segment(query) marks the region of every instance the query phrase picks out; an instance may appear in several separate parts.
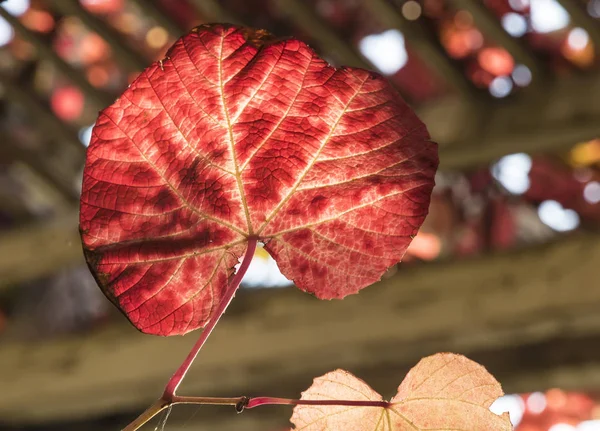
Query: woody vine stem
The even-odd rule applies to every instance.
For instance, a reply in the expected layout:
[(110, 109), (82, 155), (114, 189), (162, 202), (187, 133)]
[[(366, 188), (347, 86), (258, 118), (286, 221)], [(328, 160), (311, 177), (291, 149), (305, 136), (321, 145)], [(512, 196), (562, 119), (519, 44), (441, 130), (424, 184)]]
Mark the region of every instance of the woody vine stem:
[(381, 401), (333, 400), (302, 400), (267, 397), (259, 397), (249, 398), (244, 396), (228, 398), (177, 396), (176, 391), (208, 338), (235, 295), (254, 255), (258, 241), (257, 237), (249, 237), (247, 249), (239, 269), (231, 281), (219, 306), (203, 330), (200, 336), (183, 362), (170, 379), (167, 384), (161, 398), (156, 401), (137, 418), (121, 431), (136, 431), (161, 412), (171, 406), (177, 404), (218, 405), (228, 405), (235, 406), (236, 411), (240, 413), (245, 409), (253, 408), (263, 405), (330, 405), (374, 407), (388, 407), (390, 403)]

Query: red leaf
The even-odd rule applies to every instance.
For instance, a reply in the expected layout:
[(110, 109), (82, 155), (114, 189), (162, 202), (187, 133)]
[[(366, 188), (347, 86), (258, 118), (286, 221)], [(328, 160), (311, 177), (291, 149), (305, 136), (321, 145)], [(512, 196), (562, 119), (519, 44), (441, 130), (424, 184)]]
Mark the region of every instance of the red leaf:
[(437, 162), (437, 146), (430, 141), (424, 125), (381, 76), (361, 69), (332, 68), (303, 43), (296, 40), (274, 41), (266, 32), (222, 25), (201, 26), (175, 43), (164, 60), (147, 68), (112, 106), (102, 111), (93, 131), (84, 173), (80, 222), (86, 258), (103, 291), (141, 331), (161, 335), (181, 334), (203, 326), (218, 303), (249, 236), (264, 242), (283, 273), (301, 289), (327, 299), (344, 297), (380, 279), (387, 268), (400, 260), (427, 213)]
[[(513, 429), (507, 413), (499, 416), (488, 410), (493, 401), (503, 395), (500, 385), (482, 366), (460, 355), (445, 353), (424, 358), (410, 371), (399, 387), (397, 394), (386, 407), (313, 406), (301, 405), (296, 406), (291, 420), (296, 430), (309, 431), (341, 430), (348, 431), (423, 431), (428, 430), (451, 431), (508, 431)], [(344, 370), (336, 370), (314, 380), (313, 385), (301, 395), (303, 400), (338, 400), (383, 401), (382, 397), (361, 380)]]

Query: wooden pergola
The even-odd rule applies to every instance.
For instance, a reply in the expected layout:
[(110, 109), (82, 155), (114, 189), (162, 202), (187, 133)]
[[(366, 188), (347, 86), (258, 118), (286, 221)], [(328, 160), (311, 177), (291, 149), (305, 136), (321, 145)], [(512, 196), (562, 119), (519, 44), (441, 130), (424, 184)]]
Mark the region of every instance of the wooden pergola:
[[(193, 395), (264, 395), (296, 397), (318, 375), (335, 368), (347, 368), (387, 395), (392, 392), (406, 370), (422, 356), (440, 351), (457, 351), (479, 360), (498, 377), (507, 392), (526, 392), (552, 387), (593, 390), (600, 388), (600, 298), (597, 267), (600, 260), (600, 236), (579, 234), (540, 246), (463, 261), (423, 264), (407, 268), (345, 301), (320, 302), (294, 289), (243, 291), (217, 329), (182, 390)], [(366, 9), (386, 26), (403, 31), (423, 60), (455, 89), (451, 96), (415, 108), (440, 146), (441, 170), (459, 170), (490, 163), (501, 156), (517, 152), (540, 153), (567, 150), (577, 142), (600, 137), (600, 73), (581, 73), (559, 78), (525, 45), (508, 34), (479, 0), (448, 0), (458, 8), (468, 10), (481, 30), (533, 72), (534, 83), (510, 100), (497, 100), (476, 90), (428, 30), (405, 18), (387, 0), (362, 0)], [(121, 320), (88, 334), (41, 342), (0, 342), (0, 423), (39, 423), (80, 419), (135, 412), (153, 400), (197, 335), (164, 339), (140, 334)], [(52, 159), (22, 148), (10, 129), (0, 130), (2, 159), (23, 162), (39, 175), (55, 197), (56, 215), (52, 220), (35, 221), (0, 234), (0, 292), (83, 263), (78, 229), (76, 181), (86, 153), (75, 132), (51, 112), (32, 90), (19, 84), (17, 75), (1, 74), (2, 99), (25, 107), (42, 135), (51, 141), (58, 155)], [(303, 0), (271, 0), (278, 11), (319, 44), (317, 48), (338, 64), (374, 68), (348, 41), (341, 39)], [(46, 41), (0, 7), (0, 15), (11, 23), (18, 35), (35, 46), (39, 58), (51, 64), (83, 92), (98, 111), (116, 97), (92, 86), (82, 73), (59, 57)], [(147, 61), (121, 41), (122, 37), (98, 17), (85, 11), (76, 0), (47, 0), (59, 14), (75, 16), (110, 44), (114, 57), (125, 70), (143, 70)], [(585, 29), (596, 47), (600, 47), (600, 25), (587, 15), (578, 0), (558, 0), (578, 26)], [(216, 0), (189, 0), (207, 22), (244, 22)], [(208, 418), (200, 414), (193, 420), (174, 424), (167, 429), (199, 429), (199, 423), (218, 431), (238, 426), (229, 416)], [(132, 0), (174, 37), (184, 32), (149, 0)], [(244, 426), (249, 430), (275, 429), (282, 417), (254, 410)]]

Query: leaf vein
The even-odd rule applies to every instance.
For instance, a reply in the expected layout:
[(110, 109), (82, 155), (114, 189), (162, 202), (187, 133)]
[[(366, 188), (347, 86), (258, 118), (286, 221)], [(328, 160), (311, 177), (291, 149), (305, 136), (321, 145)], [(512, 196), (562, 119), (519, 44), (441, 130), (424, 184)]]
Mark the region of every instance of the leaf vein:
[(105, 115), (124, 135), (134, 145), (145, 160), (159, 175), (165, 183), (179, 198), (185, 206), (193, 212), (203, 217), (216, 222), (242, 235), (247, 235), (243, 231), (229, 223), (215, 217), (210, 216), (200, 211), (189, 203), (167, 179), (163, 173), (159, 171), (158, 167), (150, 161), (131, 137), (122, 129), (118, 123), (114, 121), (111, 117), (105, 114)]
[(219, 78), (219, 87), (222, 105), (227, 124), (227, 126), (229, 137), (230, 148), (235, 170), (235, 176), (240, 195), (241, 202), (245, 213), (247, 224), (248, 232), (249, 236), (253, 235), (253, 231), (251, 219), (242, 182), (241, 180), (240, 171), (236, 155), (234, 137), (228, 110), (226, 104), (223, 79), (223, 49), (225, 40), (225, 36), (221, 34), (221, 44), (218, 62)]
[(351, 97), (338, 118), (332, 127), (328, 135), (323, 142), (322, 142), (313, 159), (305, 168), (291, 189), (266, 219), (258, 230), (259, 234), (263, 230), (278, 212), (292, 196), (307, 174), (312, 168), (315, 163), (318, 159), (320, 154), (327, 144), (335, 131), (339, 123), (345, 114), (346, 111), (359, 93), (368, 78), (364, 79), (356, 93)]
[[(187, 259), (182, 259), (181, 261), (175, 270), (171, 275), (167, 281), (154, 293), (149, 297), (143, 300), (138, 306), (131, 310), (127, 310), (128, 314), (136, 311), (146, 304), (146, 303), (154, 298), (158, 295), (170, 284), (174, 277), (178, 274), (186, 260)], [(139, 283), (141, 279), (134, 285), (126, 290), (129, 290)]]
[(313, 59), (311, 58), (307, 65), (305, 70), (303, 74), (303, 78), (298, 90), (291, 101), (289, 106), (287, 107), (286, 112), (282, 114), (281, 118), (271, 131), (254, 150), (248, 157), (247, 161), (240, 167), (240, 172), (243, 172), (248, 165), (252, 159), (258, 152), (269, 140), (287, 118), (289, 113), (294, 105), (298, 97), (304, 88), (304, 85), (307, 72), (309, 68), (312, 63)]
[(318, 222), (310, 223), (304, 225), (287, 229), (268, 235), (268, 237), (274, 238), (279, 237), (284, 234), (296, 231), (313, 227), (330, 221), (334, 221), (338, 219), (344, 215), (363, 208), (374, 204), (388, 198), (403, 194), (418, 187), (420, 187), (424, 184), (420, 184), (405, 190), (385, 195), (373, 201), (358, 205), (347, 210), (341, 212), (330, 218), (317, 221)]
[(191, 145), (188, 139), (184, 134), (180, 128), (175, 122), (174, 118), (164, 104), (157, 92), (151, 81), (147, 78), (151, 89), (152, 89), (157, 99), (163, 108), (163, 110), (181, 137), (186, 146), (199, 158), (206, 161), (209, 165), (214, 167), (228, 174), (233, 175), (233, 173), (222, 167), (212, 162), (209, 158), (202, 154), (195, 148)]

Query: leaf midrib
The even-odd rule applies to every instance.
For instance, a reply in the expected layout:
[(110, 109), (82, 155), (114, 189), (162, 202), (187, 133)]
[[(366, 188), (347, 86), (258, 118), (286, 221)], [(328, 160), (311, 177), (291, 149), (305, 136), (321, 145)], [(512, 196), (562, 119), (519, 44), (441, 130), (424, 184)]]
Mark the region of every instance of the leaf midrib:
[(223, 69), (222, 65), (223, 59), (223, 50), (225, 38), (225, 34), (221, 34), (221, 43), (218, 61), (219, 81), (219, 89), (224, 113), (227, 124), (227, 127), (229, 138), (230, 149), (234, 166), (235, 176), (240, 195), (241, 201), (244, 211), (247, 223), (248, 233), (248, 237), (254, 236), (251, 219), (243, 186), (236, 154), (235, 149), (235, 144), (231, 122), (225, 99), (223, 76)]

